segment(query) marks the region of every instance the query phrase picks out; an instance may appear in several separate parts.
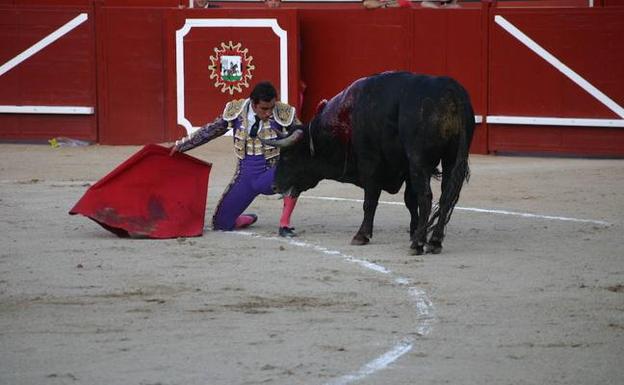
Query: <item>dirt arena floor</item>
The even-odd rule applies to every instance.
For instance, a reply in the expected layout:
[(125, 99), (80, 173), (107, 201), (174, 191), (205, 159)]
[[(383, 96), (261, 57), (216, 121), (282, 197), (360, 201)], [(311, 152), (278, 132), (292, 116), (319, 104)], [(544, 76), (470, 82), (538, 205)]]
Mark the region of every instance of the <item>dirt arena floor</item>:
[[(137, 151), (138, 147), (95, 146), (57, 149), (42, 145), (0, 144), (0, 384), (170, 385), (243, 384), (454, 384), (469, 385), (536, 384), (620, 385), (624, 383), (624, 160), (471, 156), (472, 178), (460, 197), (441, 255), (410, 256), (407, 213), (400, 195), (382, 195), (371, 245), (355, 247), (348, 243), (360, 224), (362, 192), (357, 187), (327, 181), (302, 196), (292, 220), (300, 237), (289, 241), (275, 236), (282, 202), (275, 196), (259, 197), (248, 211), (257, 213), (261, 219), (246, 232), (214, 232), (207, 226), (203, 237), (165, 240), (119, 239), (87, 218), (67, 214), (89, 186)], [(207, 225), (221, 193), (232, 177), (234, 161), (229, 138), (222, 138), (189, 153), (213, 164), (206, 215)]]

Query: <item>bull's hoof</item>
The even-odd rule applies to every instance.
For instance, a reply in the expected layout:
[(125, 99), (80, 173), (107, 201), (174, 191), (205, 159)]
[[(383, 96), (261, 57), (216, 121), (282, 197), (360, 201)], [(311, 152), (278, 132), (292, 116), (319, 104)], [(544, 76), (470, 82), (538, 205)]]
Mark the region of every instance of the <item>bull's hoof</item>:
[(427, 243), (426, 247), (426, 251), (427, 253), (436, 254), (440, 254), (442, 250), (442, 246), (441, 241), (431, 241), (431, 240)]
[(442, 238), (433, 235), (429, 240), (425, 249), (427, 253), (436, 254), (440, 254), (442, 251)]
[(416, 242), (413, 242), (411, 245), (410, 250), (410, 254), (413, 255), (423, 255), (425, 251), (424, 248), (424, 244), (420, 244)]
[(351, 245), (356, 245), (360, 246), (361, 245), (365, 245), (369, 243), (369, 238), (361, 234), (356, 234), (353, 238), (351, 242)]

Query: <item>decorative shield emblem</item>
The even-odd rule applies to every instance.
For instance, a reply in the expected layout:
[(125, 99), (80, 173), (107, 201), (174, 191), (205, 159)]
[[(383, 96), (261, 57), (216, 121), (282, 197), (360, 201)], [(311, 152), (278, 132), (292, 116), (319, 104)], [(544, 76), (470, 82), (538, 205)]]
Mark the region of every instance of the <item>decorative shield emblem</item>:
[(236, 92), (242, 92), (242, 87), (249, 88), (249, 80), (252, 79), (252, 72), (256, 67), (251, 64), (253, 57), (248, 55), (248, 48), (242, 48), (242, 43), (234, 44), (231, 40), (227, 44), (222, 42), (220, 48), (216, 47), (214, 49), (215, 56), (210, 56), (211, 63), (208, 68), (211, 71), (210, 78), (215, 80), (214, 86), (218, 88), (220, 87), (220, 91), (224, 93), (228, 92), (232, 95)]

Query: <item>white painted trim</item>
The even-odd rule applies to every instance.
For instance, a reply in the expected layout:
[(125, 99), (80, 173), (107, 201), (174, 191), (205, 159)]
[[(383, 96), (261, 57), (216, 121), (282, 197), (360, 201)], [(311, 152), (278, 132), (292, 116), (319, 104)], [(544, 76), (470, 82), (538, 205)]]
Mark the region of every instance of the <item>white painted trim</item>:
[(624, 108), (618, 104), (591, 84), (586, 80), (547, 51), (502, 16), (496, 14), (495, 22), (514, 37), (570, 79), (600, 102), (619, 116), (624, 118)]
[(88, 15), (86, 13), (82, 13), (61, 27), (38, 42), (1, 66), (0, 67), (0, 76), (1, 76), (13, 68), (43, 49), (57, 40), (84, 22), (88, 19)]
[(85, 115), (94, 114), (94, 107), (78, 106), (34, 106), (0, 105), (0, 113), (30, 114), (83, 114)]
[(487, 123), (490, 123), (524, 125), (536, 125), (559, 126), (573, 126), (596, 127), (624, 127), (624, 119), (595, 119), (573, 118), (540, 117), (512, 116), (486, 116)]
[(270, 28), (280, 38), (280, 100), (287, 104), (289, 98), (288, 91), (288, 40), (287, 31), (281, 28), (276, 19), (207, 19), (204, 18), (200, 19), (186, 19), (184, 26), (180, 29), (176, 31), (176, 72), (177, 94), (177, 123), (185, 128), (188, 134), (192, 133), (200, 127), (193, 126), (189, 120), (185, 117), (184, 74), (184, 47), (183, 40), (185, 35), (194, 27), (249, 28)]
[(483, 116), (481, 115), (475, 115), (475, 123), (478, 124), (483, 123)]

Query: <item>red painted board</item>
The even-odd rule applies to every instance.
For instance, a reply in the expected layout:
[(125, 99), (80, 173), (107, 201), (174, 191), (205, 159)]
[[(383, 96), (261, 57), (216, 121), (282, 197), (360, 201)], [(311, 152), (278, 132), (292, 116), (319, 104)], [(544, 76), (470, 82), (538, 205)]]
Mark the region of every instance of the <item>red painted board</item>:
[[(574, 7), (581, 8), (585, 8), (589, 7), (589, 0), (537, 0), (539, 1), (532, 0), (527, 1), (496, 1), (494, 5), (498, 8), (569, 8)], [(601, 0), (596, 0), (595, 3), (599, 2)]]
[(163, 30), (163, 10), (152, 8), (135, 8), (101, 7), (97, 9), (98, 63), (98, 111), (100, 144), (141, 144), (165, 141), (164, 127), (165, 117), (165, 109), (164, 105), (165, 89)]
[[(0, 63), (5, 64), (30, 48), (81, 14), (86, 14), (86, 20), (53, 42), (4, 73), (0, 78), (0, 105), (17, 106), (41, 106), (64, 107), (68, 106), (89, 107), (96, 107), (96, 86), (93, 12), (91, 8), (67, 6), (61, 7), (38, 7), (21, 3), (14, 6), (0, 8)], [(94, 115), (50, 114), (0, 114), (0, 138), (11, 140), (44, 141), (55, 136), (66, 136), (78, 139), (93, 141), (97, 140), (96, 119)]]
[(302, 45), (301, 60), (302, 78), (306, 86), (302, 116), (306, 122), (311, 119), (320, 100), (331, 98), (354, 81), (362, 77), (381, 72), (392, 70), (410, 70), (413, 55), (412, 44), (412, 17), (410, 9), (399, 8), (379, 10), (353, 9), (343, 9), (330, 12), (323, 10), (300, 10)]
[(624, 136), (621, 128), (589, 127), (546, 126), (508, 125), (489, 124), (490, 139), (490, 146), (492, 152), (501, 154), (510, 153), (535, 154), (539, 155), (550, 154), (596, 157), (624, 157)]
[(181, 5), (188, 6), (190, 0), (134, 0), (130, 1), (126, 0), (100, 0), (104, 6), (110, 6), (140, 7), (178, 7)]
[[(571, 79), (558, 69), (536, 54), (496, 23), (494, 17), (503, 17), (567, 67), (620, 107), (624, 105), (624, 68), (621, 64), (624, 59), (624, 43), (621, 38), (624, 34), (624, 9), (614, 8), (597, 8), (592, 10), (566, 9), (519, 10), (515, 9), (493, 10), (490, 39), (489, 115), (567, 118), (622, 119), (620, 115)], [(549, 153), (589, 156), (624, 156), (624, 131), (619, 128), (511, 125), (489, 124), (489, 149), (494, 152)]]
[(66, 6), (88, 6), (92, 4), (93, 0), (0, 0), (0, 5), (6, 4), (8, 5), (31, 6), (43, 7)]
[[(280, 100), (299, 107), (299, 28), (296, 10), (246, 9), (186, 9), (168, 12), (166, 23), (166, 62), (169, 69), (167, 78), (168, 134), (169, 139), (175, 139), (187, 134), (186, 129), (178, 123), (177, 104), (179, 100), (177, 76), (183, 74), (184, 102), (181, 108), (181, 116), (194, 127), (199, 127), (221, 115), (226, 102), (235, 99), (247, 98), (255, 85), (259, 82), (265, 80), (271, 81), (278, 91)], [(242, 78), (223, 83), (221, 56), (239, 57), (244, 69)], [(204, 24), (188, 25), (188, 33), (180, 37), (184, 53), (180, 70), (176, 65), (176, 36), (183, 31), (186, 24), (198, 20)], [(284, 85), (288, 91), (288, 100), (281, 93), (281, 42), (285, 43), (287, 51), (285, 66), (289, 75)], [(227, 19), (241, 23), (246, 26), (214, 26), (210, 20)], [(252, 22), (257, 19), (274, 23), (273, 26), (251, 26)]]
[[(54, 42), (11, 69), (0, 77), (0, 105), (95, 106), (95, 90), (93, 32), (92, 20), (87, 20)], [(66, 9), (26, 9), (0, 10), (0, 20), (2, 24), (0, 35), (0, 63), (4, 64), (29, 48), (82, 13), (86, 13), (88, 18), (93, 16), (85, 9)]]
[[(100, 4), (112, 6), (143, 7), (176, 7), (189, 4), (189, 0), (131, 0), (97, 0)], [(52, 6), (83, 5), (91, 5), (95, 0), (0, 0), (0, 5), (6, 4), (13, 5), (31, 6), (48, 7)]]
[(208, 182), (211, 164), (181, 153), (170, 156), (167, 148), (156, 145), (147, 145), (91, 187), (69, 212), (70, 215), (80, 214), (90, 218), (106, 229), (122, 237), (172, 238), (176, 237), (201, 236), (203, 232)]
[[(495, 13), (514, 25), (557, 59), (617, 103), (624, 105), (624, 48), (624, 42), (621, 38), (624, 34), (624, 10), (602, 8), (591, 11), (570, 9), (556, 10), (501, 10)], [(491, 27), (490, 100), (490, 115), (592, 118), (618, 119), (616, 114), (561, 72), (532, 51), (493, 21)]]
[(43, 143), (52, 138), (61, 136), (76, 139), (92, 142), (96, 142), (96, 119), (94, 115), (52, 114), (0, 114), (0, 139), (21, 142), (30, 142)]

